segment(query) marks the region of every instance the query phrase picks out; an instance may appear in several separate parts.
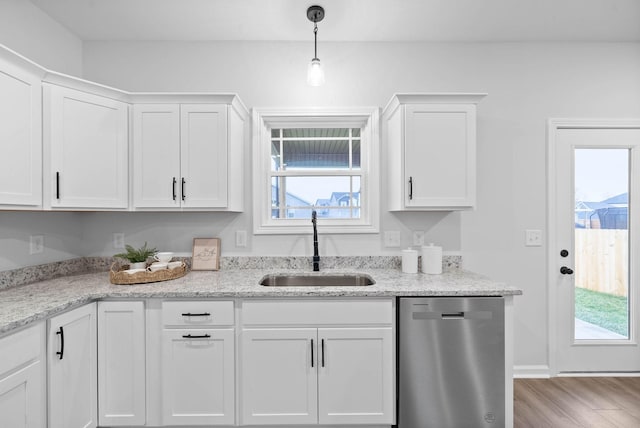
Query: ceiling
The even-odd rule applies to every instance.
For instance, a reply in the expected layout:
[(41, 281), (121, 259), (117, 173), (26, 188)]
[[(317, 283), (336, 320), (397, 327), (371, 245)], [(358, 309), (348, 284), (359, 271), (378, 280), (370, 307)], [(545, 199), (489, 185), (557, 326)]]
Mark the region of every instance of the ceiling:
[(306, 41), (312, 38), (312, 23), (306, 19), (306, 8), (314, 3), (326, 9), (325, 19), (319, 25), (318, 39), (326, 41), (387, 41), (524, 42), (533, 41), (640, 42), (640, 1), (636, 0), (160, 0), (30, 0), (34, 4), (83, 40), (130, 40), (225, 41), (232, 40), (255, 41)]

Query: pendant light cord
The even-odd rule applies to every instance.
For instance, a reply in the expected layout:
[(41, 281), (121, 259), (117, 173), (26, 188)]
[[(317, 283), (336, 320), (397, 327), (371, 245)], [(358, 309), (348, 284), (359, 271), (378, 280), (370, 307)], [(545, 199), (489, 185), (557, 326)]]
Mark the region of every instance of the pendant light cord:
[(314, 21), (314, 59), (317, 59), (317, 33), (318, 31), (317, 22)]

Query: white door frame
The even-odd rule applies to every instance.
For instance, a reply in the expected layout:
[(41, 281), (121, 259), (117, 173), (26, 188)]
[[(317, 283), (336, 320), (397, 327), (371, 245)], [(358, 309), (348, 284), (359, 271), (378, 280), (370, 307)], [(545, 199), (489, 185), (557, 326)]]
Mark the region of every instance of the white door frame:
[[(548, 119), (547, 130), (547, 207), (546, 211), (547, 215), (547, 264), (546, 268), (548, 301), (548, 350), (549, 372), (551, 376), (558, 376), (558, 349), (557, 342), (558, 338), (556, 333), (558, 304), (556, 296), (557, 278), (556, 268), (558, 264), (556, 250), (558, 248), (556, 224), (557, 219), (555, 209), (556, 194), (555, 187), (557, 177), (555, 149), (556, 145), (556, 133), (558, 129), (567, 128), (590, 129), (625, 128), (635, 128), (640, 129), (640, 119), (618, 119), (556, 118)], [(630, 238), (630, 245), (635, 245)], [(631, 310), (637, 310), (634, 306)]]

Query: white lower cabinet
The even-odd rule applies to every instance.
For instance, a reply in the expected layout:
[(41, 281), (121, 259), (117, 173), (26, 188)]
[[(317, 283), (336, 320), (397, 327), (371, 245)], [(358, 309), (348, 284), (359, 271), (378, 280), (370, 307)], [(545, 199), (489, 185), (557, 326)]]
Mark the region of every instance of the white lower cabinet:
[(241, 400), (243, 423), (248, 425), (311, 424), (317, 424), (317, 382), (317, 330), (312, 328), (289, 328), (285, 329), (243, 329), (242, 334), (242, 396)]
[(244, 324), (242, 329), (241, 368), (241, 405), (242, 425), (328, 424), (393, 424), (395, 420), (394, 402), (395, 398), (395, 377), (392, 308), (392, 301), (308, 301), (271, 301), (245, 302), (243, 309)]
[(89, 428), (97, 426), (97, 400), (96, 311), (96, 303), (91, 303), (49, 319), (48, 324), (48, 342), (47, 351), (48, 373), (48, 404), (49, 428)]
[(42, 323), (0, 339), (0, 403), (0, 427), (23, 428), (40, 428), (46, 426), (46, 411), (45, 390), (46, 386), (44, 354), (45, 340), (44, 324)]
[(146, 423), (145, 346), (145, 312), (144, 301), (103, 301), (98, 303), (98, 406), (100, 426), (142, 426)]
[(320, 424), (338, 424), (391, 423), (394, 411), (393, 352), (395, 348), (392, 344), (392, 328), (322, 328), (318, 330), (320, 352), (318, 372), (318, 420)]
[(234, 333), (232, 329), (205, 329), (201, 330), (163, 330), (163, 404), (162, 408), (164, 425), (230, 425), (234, 423), (234, 372)]
[(161, 377), (162, 381), (162, 425), (167, 426), (233, 425), (235, 421), (235, 353), (234, 306), (233, 301), (168, 301), (163, 303), (162, 314), (162, 323), (164, 327), (162, 331)]

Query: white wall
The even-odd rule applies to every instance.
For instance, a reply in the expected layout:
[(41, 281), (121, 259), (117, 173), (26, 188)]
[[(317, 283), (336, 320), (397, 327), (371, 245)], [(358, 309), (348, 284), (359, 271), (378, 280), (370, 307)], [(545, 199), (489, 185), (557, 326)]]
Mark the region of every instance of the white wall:
[(75, 76), (82, 76), (82, 41), (72, 33), (27, 0), (0, 0), (0, 43), (28, 58), (46, 68)]
[[(489, 92), (489, 96), (479, 105), (478, 132), (478, 208), (462, 214), (392, 214), (382, 211), (382, 230), (402, 230), (404, 246), (410, 244), (410, 230), (428, 230), (428, 239), (444, 244), (445, 250), (462, 250), (465, 267), (522, 288), (525, 295), (515, 298), (515, 360), (518, 367), (543, 370), (547, 364), (547, 286), (545, 278), (545, 247), (524, 247), (524, 229), (545, 229), (546, 120), (553, 117), (640, 117), (640, 44), (521, 44), (321, 43), (318, 54), (326, 66), (327, 85), (315, 89), (305, 86), (306, 65), (312, 54), (310, 43), (225, 42), (221, 43), (163, 43), (89, 42), (85, 44), (83, 68), (87, 79), (129, 90), (144, 91), (237, 91), (248, 106), (334, 106), (363, 105), (384, 106), (394, 92)], [(223, 252), (243, 253), (233, 246), (233, 231), (239, 228), (251, 231), (251, 217), (213, 214), (96, 214), (87, 222), (87, 241), (108, 242), (111, 229), (124, 228), (138, 240), (148, 239), (187, 252), (193, 235), (223, 236)], [(247, 254), (310, 254), (309, 237), (251, 237)], [(324, 246), (326, 254), (381, 254), (390, 252), (382, 247), (380, 236), (332, 236)], [(107, 252), (104, 246), (96, 246), (89, 253)]]

